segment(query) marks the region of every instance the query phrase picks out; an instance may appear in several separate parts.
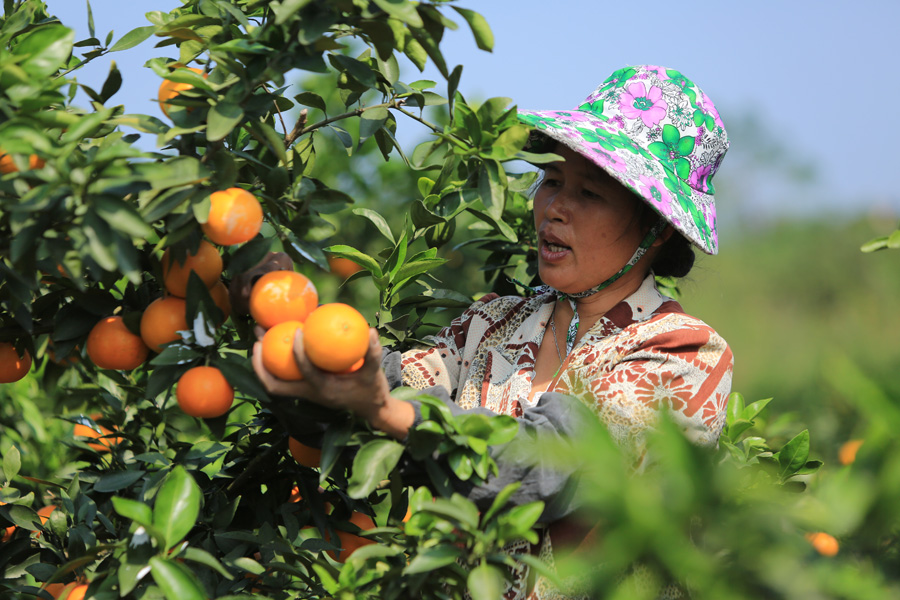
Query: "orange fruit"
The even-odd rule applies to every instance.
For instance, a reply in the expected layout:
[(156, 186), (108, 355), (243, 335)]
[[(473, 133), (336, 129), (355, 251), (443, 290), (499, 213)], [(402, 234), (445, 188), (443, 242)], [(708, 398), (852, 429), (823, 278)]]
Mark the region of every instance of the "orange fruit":
[(41, 588), (49, 593), (52, 597), (56, 599), (60, 598), (63, 593), (68, 593), (68, 591), (78, 584), (76, 581), (71, 583), (51, 583), (43, 585)]
[(855, 461), (856, 455), (864, 440), (860, 439), (851, 440), (843, 444), (840, 448), (838, 453), (839, 461), (842, 465), (847, 465), (851, 464)]
[(57, 598), (59, 600), (84, 600), (88, 586), (89, 585), (82, 583), (74, 582), (64, 587)]
[(296, 503), (302, 501), (302, 497), (299, 486), (294, 485), (292, 489), (288, 499), (289, 502)]
[(279, 323), (268, 329), (262, 339), (262, 362), (267, 371), (276, 377), (286, 381), (297, 381), (303, 379), (293, 353), (294, 338), (297, 330), (303, 327), (302, 323), (293, 320)]
[(176, 390), (176, 398), (179, 405), (184, 412), (191, 416), (202, 418), (214, 418), (225, 414), (232, 406), (234, 394), (233, 389), (219, 369), (211, 366), (198, 366), (188, 370), (178, 380)]
[(141, 365), (147, 358), (149, 349), (141, 338), (128, 329), (121, 316), (111, 316), (100, 320), (92, 329), (88, 335), (86, 347), (87, 353), (96, 366), (102, 369), (123, 370), (132, 370)]
[(308, 316), (304, 324), (303, 337), (306, 355), (313, 364), (326, 371), (337, 373), (346, 372), (355, 366), (366, 355), (369, 345), (369, 327), (367, 321), (355, 308), (343, 303), (330, 303), (318, 307)]
[(183, 337), (177, 332), (189, 329), (186, 318), (186, 299), (174, 296), (167, 296), (157, 299), (150, 303), (141, 317), (140, 326), (141, 337), (146, 345), (155, 352), (162, 352), (164, 344), (177, 340)]
[[(363, 546), (376, 543), (374, 540), (364, 538), (349, 532), (337, 530), (337, 534), (341, 551), (337, 553), (333, 551), (328, 551), (329, 555), (335, 560), (342, 563), (346, 561), (356, 550)], [(359, 512), (354, 512), (350, 517), (349, 521), (364, 531), (375, 528), (375, 523), (369, 516)], [(326, 540), (330, 537), (326, 533)]]
[(348, 278), (352, 275), (362, 270), (361, 266), (349, 259), (341, 257), (329, 256), (327, 260), (332, 273), (344, 279)]
[[(165, 79), (161, 84), (158, 91), (158, 99), (162, 112), (168, 117), (169, 100), (175, 98), (182, 92), (193, 88), (193, 85), (186, 83), (180, 83)], [(199, 74), (204, 74), (201, 69), (190, 67), (186, 67), (179, 65), (180, 68), (189, 70)]]
[(249, 302), (250, 314), (257, 323), (267, 329), (286, 321), (298, 321), (302, 323), (318, 304), (318, 296), (316, 288), (308, 278), (297, 272), (286, 270), (268, 272), (260, 277), (252, 287)]
[[(48, 520), (51, 513), (58, 508), (56, 505), (48, 505), (44, 506), (37, 510), (37, 513), (40, 519), (41, 526), (46, 526)], [(36, 537), (41, 537), (41, 532), (36, 530)]]
[(14, 345), (7, 342), (0, 342), (0, 384), (5, 383), (11, 383), (22, 379), (28, 372), (32, 363), (32, 357), (25, 349), (22, 356), (19, 355)]
[(9, 541), (15, 533), (16, 528), (15, 524), (2, 530), (2, 533), (0, 533), (0, 543), (5, 543)]
[(289, 450), (291, 455), (299, 464), (307, 467), (318, 468), (320, 465), (322, 450), (303, 444), (291, 436), (289, 439)]
[(231, 313), (231, 303), (228, 289), (222, 281), (220, 280), (209, 290), (211, 297), (218, 308), (222, 311), (224, 316), (222, 322), (223, 323), (228, 319)]
[[(99, 432), (95, 430), (91, 427), (80, 423), (76, 423), (73, 429), (73, 436), (79, 436), (98, 440), (98, 443), (88, 443), (88, 446), (98, 452), (108, 452), (112, 448), (122, 442), (123, 438), (119, 437), (105, 437), (115, 433), (109, 429), (98, 424)], [(103, 416), (98, 413), (91, 415), (91, 419), (95, 421)]]
[(805, 537), (819, 554), (829, 557), (835, 556), (839, 550), (839, 543), (834, 537), (829, 534), (822, 532), (816, 532), (814, 533), (807, 533)]
[(210, 197), (211, 206), (207, 222), (201, 225), (202, 230), (212, 242), (225, 246), (238, 244), (251, 240), (259, 233), (263, 220), (263, 214), (261, 206), (256, 197), (242, 188), (233, 187), (226, 190), (212, 193)]
[(203, 239), (195, 254), (188, 254), (184, 263), (180, 264), (177, 260), (172, 261), (169, 248), (163, 255), (162, 262), (164, 285), (170, 294), (185, 299), (190, 272), (195, 271), (207, 288), (212, 288), (219, 281), (223, 268), (222, 258), (217, 249), (210, 243)]
[[(7, 174), (19, 171), (13, 159), (12, 155), (5, 153), (0, 148), (0, 174)], [(45, 165), (45, 161), (36, 155), (32, 153), (29, 157), (29, 169), (36, 169), (41, 168)]]

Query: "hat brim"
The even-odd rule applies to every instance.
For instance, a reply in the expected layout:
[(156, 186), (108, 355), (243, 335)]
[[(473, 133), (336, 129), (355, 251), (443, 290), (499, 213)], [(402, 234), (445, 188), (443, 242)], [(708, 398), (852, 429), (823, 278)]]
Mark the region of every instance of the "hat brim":
[(613, 122), (605, 121), (591, 113), (577, 110), (551, 111), (518, 110), (518, 116), (521, 121), (534, 127), (535, 133), (563, 144), (602, 169), (642, 199), (705, 254), (715, 255), (718, 251), (715, 206), (713, 195), (696, 189), (676, 174), (675, 169), (637, 143)]

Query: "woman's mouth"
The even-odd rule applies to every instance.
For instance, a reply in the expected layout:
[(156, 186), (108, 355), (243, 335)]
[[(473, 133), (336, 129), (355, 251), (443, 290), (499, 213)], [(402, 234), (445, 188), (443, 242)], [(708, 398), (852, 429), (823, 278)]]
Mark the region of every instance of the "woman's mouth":
[(540, 256), (544, 261), (553, 262), (561, 260), (570, 254), (572, 250), (570, 247), (554, 242), (544, 240), (540, 247)]

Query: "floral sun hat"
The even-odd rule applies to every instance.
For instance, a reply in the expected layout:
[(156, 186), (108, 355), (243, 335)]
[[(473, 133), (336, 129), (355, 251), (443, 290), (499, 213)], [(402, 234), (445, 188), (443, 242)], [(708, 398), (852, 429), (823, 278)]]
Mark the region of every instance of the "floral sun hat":
[(678, 71), (658, 66), (635, 66), (621, 68), (609, 77), (575, 109), (563, 111), (518, 111), (519, 119), (548, 137), (564, 144), (600, 167), (643, 199), (695, 245), (707, 254), (717, 254), (718, 242), (712, 180), (730, 144), (719, 114), (710, 99), (693, 82)]

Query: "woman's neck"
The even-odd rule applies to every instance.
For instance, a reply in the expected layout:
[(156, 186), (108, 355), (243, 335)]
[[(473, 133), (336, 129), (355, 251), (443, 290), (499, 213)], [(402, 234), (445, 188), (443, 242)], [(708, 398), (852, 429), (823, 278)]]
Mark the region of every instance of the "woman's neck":
[[(574, 300), (577, 306), (579, 321), (578, 339), (598, 321), (611, 309), (638, 290), (644, 281), (646, 274), (640, 275), (636, 272), (634, 276), (621, 279), (609, 287), (587, 297)], [(558, 323), (569, 323), (574, 315), (572, 307), (568, 300), (557, 300), (554, 314)]]

